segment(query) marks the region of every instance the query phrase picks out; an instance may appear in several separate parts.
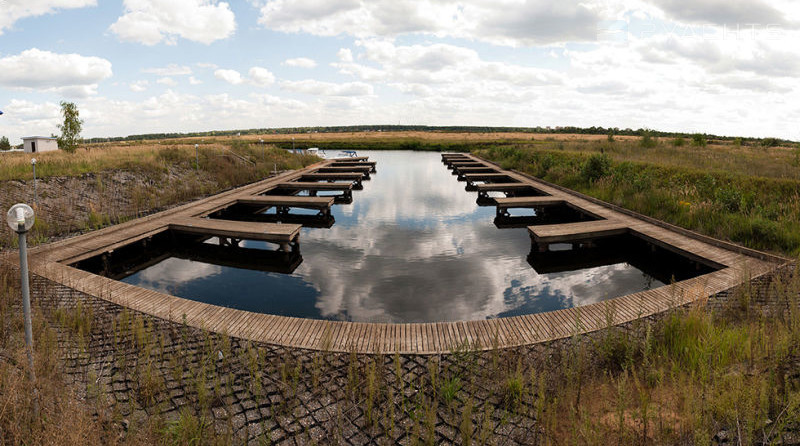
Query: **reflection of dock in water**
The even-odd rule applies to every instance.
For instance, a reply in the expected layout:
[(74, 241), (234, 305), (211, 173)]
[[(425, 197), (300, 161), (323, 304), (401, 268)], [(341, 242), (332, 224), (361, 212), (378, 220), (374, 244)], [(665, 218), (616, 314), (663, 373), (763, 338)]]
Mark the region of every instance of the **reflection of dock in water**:
[(171, 258), (175, 258), (199, 262), (212, 265), (257, 271), (286, 274), (291, 274), (302, 262), (302, 255), (297, 251), (287, 252), (241, 247), (237, 245), (225, 245), (185, 240), (178, 242), (164, 243), (158, 251), (144, 250), (138, 255), (131, 258), (126, 258), (119, 256), (106, 259), (101, 270), (92, 271), (118, 281)]
[(603, 237), (588, 245), (578, 243), (570, 244), (561, 244), (558, 250), (538, 251), (534, 244), (526, 260), (538, 274), (560, 273), (625, 263), (632, 266), (658, 281), (665, 284), (687, 279), (703, 274), (708, 274), (723, 266), (703, 259), (689, 260), (679, 254), (651, 244), (644, 240), (631, 235)]
[(183, 245), (173, 248), (171, 252), (174, 257), (215, 265), (255, 271), (290, 274), (301, 264), (303, 259), (299, 252), (283, 252), (234, 246), (227, 246), (204, 243), (196, 243), (189, 245)]

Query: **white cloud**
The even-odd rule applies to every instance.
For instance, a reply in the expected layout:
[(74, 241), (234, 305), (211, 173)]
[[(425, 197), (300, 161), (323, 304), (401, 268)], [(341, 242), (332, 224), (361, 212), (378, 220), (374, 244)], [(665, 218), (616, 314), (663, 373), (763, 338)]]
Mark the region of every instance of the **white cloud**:
[(160, 84), (173, 87), (177, 85), (178, 84), (175, 80), (170, 77), (161, 77), (163, 78), (159, 78), (156, 82)]
[(250, 82), (255, 85), (262, 87), (272, 85), (275, 81), (275, 76), (268, 70), (264, 68), (260, 67), (253, 67), (249, 70), (248, 74), (250, 78)]
[(192, 69), (187, 66), (180, 66), (176, 64), (170, 64), (165, 67), (149, 68), (144, 69), (140, 70), (144, 73), (153, 74), (160, 76), (169, 76), (192, 75)]
[(129, 89), (132, 91), (137, 92), (141, 92), (146, 91), (150, 83), (146, 80), (140, 80), (129, 84)]
[(270, 29), (291, 33), (303, 32), (323, 36), (347, 34), (362, 38), (394, 36), (417, 33), (479, 40), (511, 46), (583, 40), (595, 40), (597, 23), (601, 20), (602, 5), (582, 1), (568, 0), (554, 3), (548, 0), (479, 0), (466, 3), (452, 0), (439, 1), (415, 0), (400, 2), (393, 0), (361, 1), (357, 0), (321, 1), (315, 0), (269, 0), (262, 4), (259, 23)]
[[(446, 44), (399, 46), (387, 40), (363, 40), (356, 43), (363, 51), (359, 58), (363, 63), (347, 62), (334, 63), (341, 73), (352, 75), (367, 82), (383, 82), (405, 93), (423, 97), (439, 98), (445, 101), (449, 98), (481, 98), (494, 101), (508, 100), (516, 102), (528, 100), (538, 87), (562, 84), (562, 75), (554, 71), (499, 62), (484, 61), (474, 49)], [(344, 60), (353, 60), (352, 53), (344, 53)]]
[(337, 57), (340, 61), (345, 62), (353, 62), (353, 57), (352, 50), (348, 48), (341, 48), (337, 53)]
[(203, 83), (202, 81), (198, 79), (193, 76), (191, 76), (190, 75), (189, 80), (190, 85), (199, 85)]
[(718, 25), (755, 24), (762, 24), (787, 25), (787, 20), (783, 11), (761, 0), (693, 0), (689, 2), (681, 0), (650, 0), (648, 1), (663, 10), (668, 16), (681, 21), (699, 23), (710, 23)]
[(219, 79), (233, 85), (240, 85), (246, 83), (260, 87), (265, 87), (275, 83), (275, 76), (268, 69), (261, 67), (251, 67), (248, 72), (248, 78), (243, 77), (238, 71), (230, 69), (218, 69), (214, 71), (214, 76)]
[(281, 82), (281, 87), (287, 90), (313, 95), (322, 96), (368, 96), (373, 94), (373, 86), (362, 82), (352, 82), (340, 84), (320, 81), (308, 79), (309, 80), (291, 81), (287, 81)]
[(24, 51), (17, 55), (8, 56), (0, 59), (0, 85), (11, 88), (59, 92), (66, 95), (80, 97), (96, 94), (98, 83), (112, 76), (111, 62), (103, 58), (73, 54), (58, 54), (33, 48)]
[(302, 57), (300, 58), (293, 58), (285, 60), (282, 64), (287, 66), (303, 68), (313, 68), (317, 66), (317, 64), (314, 60), (309, 58)]
[(218, 69), (214, 71), (214, 76), (219, 79), (234, 85), (242, 84), (244, 81), (241, 75), (238, 71), (227, 69)]
[(0, 14), (0, 35), (2, 35), (4, 30), (13, 26), (15, 22), (23, 18), (50, 14), (62, 9), (71, 9), (96, 6), (96, 0), (3, 0), (0, 4), (1, 13)]
[(235, 17), (228, 4), (224, 2), (219, 3), (215, 0), (124, 0), (125, 12), (109, 29), (122, 40), (136, 42), (151, 46), (164, 41), (168, 44), (175, 44), (178, 37), (205, 44), (230, 37), (236, 29)]

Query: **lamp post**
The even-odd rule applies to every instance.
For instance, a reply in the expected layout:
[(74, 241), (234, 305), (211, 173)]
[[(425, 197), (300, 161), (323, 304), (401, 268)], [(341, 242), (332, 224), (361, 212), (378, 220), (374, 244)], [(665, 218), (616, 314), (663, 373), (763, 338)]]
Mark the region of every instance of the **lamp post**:
[(198, 149), (199, 145), (195, 143), (196, 166), (196, 170), (200, 171), (199, 170), (199, 160)]
[(295, 139), (296, 138), (292, 137), (292, 153), (295, 153)]
[(37, 162), (36, 158), (32, 158), (31, 163), (33, 171), (33, 182), (34, 200), (34, 204), (38, 206), (37, 194), (36, 173), (36, 164)]
[(18, 234), (19, 240), (20, 273), (21, 281), (21, 289), (23, 302), (24, 322), (25, 338), (29, 370), (29, 377), (34, 394), (34, 398), (33, 405), (35, 414), (38, 415), (38, 397), (35, 386), (35, 375), (33, 355), (33, 340), (31, 314), (30, 295), (28, 269), (26, 234), (35, 223), (35, 217), (33, 209), (26, 204), (19, 203), (11, 207), (8, 212), (6, 220), (10, 228)]

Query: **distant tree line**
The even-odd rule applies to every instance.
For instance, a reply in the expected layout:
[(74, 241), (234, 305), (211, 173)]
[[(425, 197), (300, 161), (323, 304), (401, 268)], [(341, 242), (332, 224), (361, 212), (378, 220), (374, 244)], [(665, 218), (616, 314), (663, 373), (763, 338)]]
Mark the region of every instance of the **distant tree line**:
[(167, 139), (193, 137), (233, 136), (242, 135), (275, 134), (324, 133), (367, 132), (417, 131), (422, 132), (479, 133), (504, 133), (509, 132), (539, 134), (575, 134), (598, 135), (653, 137), (682, 138), (694, 138), (699, 134), (706, 140), (731, 141), (743, 144), (773, 146), (793, 144), (793, 141), (776, 138), (746, 138), (700, 133), (667, 132), (643, 128), (636, 129), (611, 127), (607, 128), (601, 126), (581, 127), (570, 126), (558, 127), (500, 127), (466, 126), (431, 126), (409, 125), (357, 125), (350, 126), (306, 127), (264, 128), (180, 133), (176, 132), (166, 133), (155, 133), (131, 135), (124, 137), (96, 138), (86, 139), (85, 142), (94, 143), (100, 142)]

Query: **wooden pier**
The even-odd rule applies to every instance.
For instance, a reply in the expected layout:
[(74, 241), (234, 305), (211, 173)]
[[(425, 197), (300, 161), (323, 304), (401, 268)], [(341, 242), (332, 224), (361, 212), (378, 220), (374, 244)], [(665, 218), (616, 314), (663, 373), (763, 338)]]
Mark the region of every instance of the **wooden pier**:
[(505, 197), (495, 198), (496, 207), (498, 216), (509, 216), (509, 209), (516, 208), (541, 208), (551, 206), (556, 206), (565, 205), (566, 201), (561, 198), (555, 198), (551, 196), (530, 196), (526, 197)]
[[(197, 302), (138, 287), (71, 267), (77, 259), (88, 258), (171, 229), (201, 231), (204, 236), (224, 229), (198, 223), (199, 217), (243, 200), (277, 198), (260, 194), (336, 163), (330, 160), (297, 172), (288, 172), (266, 180), (119, 225), (31, 249), (30, 262), (33, 273), (105, 300), (158, 317), (252, 341), (298, 348), (340, 352), (434, 354), (468, 348), (477, 350), (525, 345), (565, 338), (646, 317), (732, 288), (747, 280), (761, 276), (787, 263), (786, 259), (710, 238), (645, 217), (499, 166), (470, 155), (442, 155), (443, 162), (471, 160), (475, 173), (501, 173), (539, 192), (539, 197), (500, 198), (496, 206), (540, 206), (565, 204), (597, 217), (594, 221), (556, 227), (530, 226), (532, 243), (577, 242), (624, 232), (675, 252), (718, 266), (718, 270), (666, 286), (636, 293), (593, 304), (545, 313), (483, 320), (431, 323), (361, 323), (315, 320), (254, 313)], [(291, 237), (297, 227), (276, 228), (258, 224), (231, 237), (235, 238), (245, 233), (253, 237)], [(530, 256), (562, 256), (556, 251), (538, 252), (535, 248)], [(587, 264), (601, 264), (603, 259), (590, 259)]]
[(274, 190), (298, 192), (307, 190), (310, 196), (316, 196), (318, 192), (325, 191), (338, 191), (343, 193), (334, 198), (339, 202), (352, 202), (352, 192), (354, 188), (354, 184), (349, 182), (309, 182), (293, 181), (280, 183), (275, 186)]
[(351, 172), (346, 172), (342, 173), (312, 173), (303, 175), (297, 180), (302, 182), (319, 181), (335, 182), (336, 181), (349, 181), (353, 184), (353, 188), (357, 190), (363, 189), (363, 184), (364, 174), (359, 172), (349, 173)]
[(347, 167), (366, 167), (370, 168), (370, 172), (375, 173), (376, 171), (376, 162), (360, 161), (352, 161), (347, 160), (343, 161), (337, 161), (335, 164), (336, 167), (342, 166)]
[(329, 166), (316, 168), (314, 172), (319, 173), (363, 173), (363, 179), (369, 179), (372, 168), (368, 166), (339, 166), (339, 162), (334, 166)]
[(628, 226), (620, 221), (610, 220), (597, 220), (592, 221), (547, 225), (530, 226), (529, 231), (534, 242), (538, 246), (540, 251), (546, 251), (550, 244), (559, 243), (568, 243), (589, 242), (598, 238), (624, 234), (629, 232)]
[(245, 240), (253, 240), (280, 244), (282, 251), (289, 251), (291, 247), (295, 251), (301, 228), (300, 224), (282, 224), (245, 222), (193, 217), (181, 217), (170, 220), (169, 230), (181, 233), (187, 233), (219, 238), (223, 240), (222, 244), (238, 245), (238, 241)]
[(258, 195), (260, 196), (250, 196), (237, 199), (236, 203), (255, 206), (263, 206), (264, 208), (275, 207), (278, 214), (287, 214), (291, 208), (312, 209), (320, 211), (321, 215), (328, 217), (331, 215), (331, 208), (334, 203), (334, 197), (292, 196)]
[(453, 170), (453, 174), (457, 175), (457, 179), (460, 181), (465, 181), (465, 175), (475, 173), (485, 173), (489, 174), (494, 173), (499, 173), (498, 169), (493, 167), (483, 166), (481, 167), (468, 167), (458, 168)]

